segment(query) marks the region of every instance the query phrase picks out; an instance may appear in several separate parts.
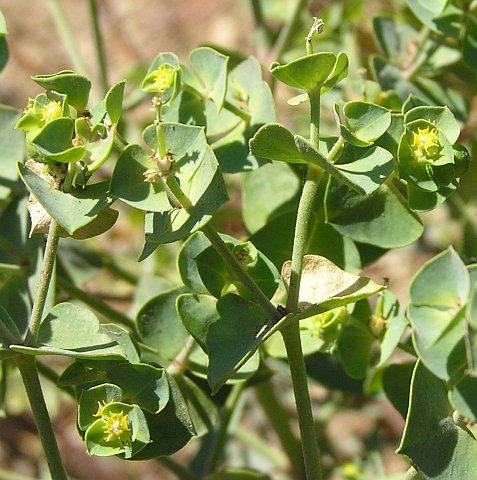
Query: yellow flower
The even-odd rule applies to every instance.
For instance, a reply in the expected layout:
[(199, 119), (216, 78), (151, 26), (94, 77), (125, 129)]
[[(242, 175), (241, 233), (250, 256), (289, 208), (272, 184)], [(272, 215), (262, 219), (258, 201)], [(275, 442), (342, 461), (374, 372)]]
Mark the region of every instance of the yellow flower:
[(412, 132), (413, 136), (413, 140), (411, 146), (417, 159), (431, 159), (439, 154), (442, 147), (440, 143), (439, 137), (437, 129), (429, 126), (425, 128), (418, 127), (417, 130)]
[(62, 107), (60, 102), (53, 100), (43, 106), (41, 110), (41, 121), (46, 124), (53, 120), (62, 116)]
[(106, 435), (107, 433), (106, 441), (118, 440), (124, 443), (129, 443), (131, 436), (131, 431), (128, 424), (128, 416), (122, 412), (111, 412), (104, 415), (103, 416), (105, 423), (103, 430)]
[(175, 68), (168, 64), (163, 64), (151, 74), (150, 79), (151, 84), (149, 88), (160, 93), (164, 93), (173, 83), (176, 71)]

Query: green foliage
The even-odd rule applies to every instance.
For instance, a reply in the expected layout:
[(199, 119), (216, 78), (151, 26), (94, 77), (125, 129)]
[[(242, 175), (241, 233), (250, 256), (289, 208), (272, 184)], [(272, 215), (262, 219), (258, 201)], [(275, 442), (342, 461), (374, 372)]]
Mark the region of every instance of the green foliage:
[[(465, 128), (476, 85), (457, 80), (476, 70), (476, 7), (465, 2), (409, 0), (395, 17), (376, 16), (372, 22), (377, 49), (360, 54), (370, 39), (354, 34), (358, 9), (335, 2), (324, 9), (326, 24), (319, 52), (313, 53), (313, 35), (322, 31), (318, 18), (307, 36), (304, 55), (290, 48), (295, 38), (301, 38), (299, 9), (278, 34), (276, 27), (287, 14), (277, 11), (273, 29), (264, 21), (261, 2), (252, 2), (262, 37), (277, 42), (270, 52), (277, 56), (266, 74), (258, 59), (207, 46), (194, 49), (184, 63), (172, 52), (159, 53), (135, 85), (122, 81), (103, 89), (104, 97), (88, 108), (91, 83), (86, 76), (69, 70), (31, 77), (44, 91), (29, 100), (24, 112), (0, 105), (0, 394), (1, 413), (12, 364), (19, 366), (42, 438), (53, 438), (35, 363), (36, 357), (61, 356), (69, 361), (55, 365), (58, 385), (74, 394), (78, 407), (77, 428), (88, 455), (143, 460), (172, 455), (197, 438), (183, 458), (192, 458), (188, 467), (174, 466), (184, 478), (266, 480), (276, 473), (309, 480), (340, 475), (350, 479), (383, 478), (365, 464), (341, 464), (324, 425), (319, 437), (329, 461), (322, 473), (314, 423), (327, 424), (327, 412), (312, 416), (307, 379), (312, 378), (341, 393), (317, 401), (339, 409), (337, 398), (349, 407), (348, 391), (370, 396), (384, 392), (406, 423), (398, 452), (407, 457), (420, 478), (471, 478), (475, 469), (475, 441), (467, 422), (477, 421), (477, 264), (465, 265), (477, 238), (474, 218), (456, 193), (472, 168), (473, 130)], [(362, 274), (362, 269), (389, 250), (411, 245), (424, 235), (427, 219), (419, 214), (442, 205), (449, 198), (454, 201), (451, 215), (463, 214), (467, 247), (461, 255), (451, 246), (429, 260), (411, 279), (407, 310), (387, 288)], [(226, 440), (237, 446), (240, 429), (234, 438), (232, 417), (240, 415), (241, 394), (255, 387), (271, 426), (276, 429), (287, 458), (253, 437), (274, 463), (270, 475), (228, 462), (233, 448), (225, 448)], [(89, 251), (91, 244), (66, 243), (106, 234), (113, 228), (121, 210), (131, 229), (139, 228), (133, 208), (144, 218), (144, 246), (133, 275), (115, 251)], [(97, 274), (104, 265), (130, 285), (134, 319), (89, 293), (83, 285)], [(300, 427), (300, 442), (295, 439), (280, 395), (271, 388), (273, 398), (264, 399), (269, 379), (282, 376), (280, 359), (289, 361)], [(138, 127), (129, 110), (149, 97), (153, 113)], [(5, 20), (0, 14), (0, 69), (8, 58)], [(53, 445), (43, 445), (50, 465), (62, 464)], [(369, 57), (369, 78), (359, 69), (361, 57)], [(247, 393), (244, 411), (253, 411), (257, 400)], [(406, 363), (394, 364), (397, 350), (407, 351)], [(301, 114), (307, 109), (310, 115), (308, 135)], [(74, 298), (58, 304), (60, 290)], [(285, 112), (281, 100), (294, 94)], [(401, 266), (394, 265), (390, 273), (397, 278)], [(43, 252), (43, 233), (49, 238)]]

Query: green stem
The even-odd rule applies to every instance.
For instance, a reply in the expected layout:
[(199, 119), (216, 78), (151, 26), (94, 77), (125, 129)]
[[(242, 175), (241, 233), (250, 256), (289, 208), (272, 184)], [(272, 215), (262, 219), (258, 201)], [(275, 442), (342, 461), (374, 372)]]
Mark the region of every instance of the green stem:
[[(306, 371), (300, 336), (299, 323), (295, 321), (290, 323), (281, 330), (287, 352), (296, 403), (307, 480), (318, 480), (322, 479), (320, 456), (315, 429), (308, 387)], [(296, 313), (298, 309), (299, 295), (309, 220), (313, 203), (323, 172), (321, 168), (308, 164), (307, 176), (299, 203), (294, 238), (291, 271), (286, 308), (288, 312)], [(311, 107), (310, 134), (310, 141), (315, 148), (319, 148), (320, 106), (320, 91), (311, 91), (309, 95)]]
[(105, 53), (104, 46), (101, 29), (99, 23), (99, 18), (96, 0), (89, 0), (90, 17), (91, 21), (95, 44), (96, 53), (98, 66), (100, 75), (100, 80), (102, 88), (104, 95), (108, 91), (109, 85), (107, 65), (106, 57)]
[(300, 23), (300, 16), (307, 7), (309, 0), (297, 0), (287, 24), (283, 27), (271, 52), (271, 57), (279, 61), (286, 50), (288, 49), (293, 38), (296, 33)]
[(202, 231), (210, 241), (212, 245), (222, 258), (233, 276), (239, 280), (271, 320), (278, 321), (281, 317), (281, 315), (251, 277), (247, 273), (244, 269), (241, 264), (226, 245), (212, 226), (208, 224), (202, 228)]
[[(251, 277), (247, 273), (244, 269), (241, 264), (233, 254), (227, 247), (214, 228), (208, 222), (202, 229), (202, 231), (210, 241), (212, 245), (222, 258), (233, 276), (238, 279), (249, 292), (255, 300), (261, 307), (270, 319), (277, 321), (281, 318), (281, 315), (262, 291)], [(167, 185), (172, 193), (180, 203), (182, 207), (189, 211), (193, 206), (189, 198), (183, 193), (174, 177), (170, 175), (167, 179)]]
[(52, 382), (56, 387), (60, 389), (67, 394), (72, 398), (75, 399), (75, 392), (74, 387), (64, 385), (60, 385), (58, 381), (59, 380), (59, 376), (55, 370), (40, 361), (37, 361), (36, 365), (38, 373)]
[(262, 0), (252, 0), (250, 1), (254, 18), (255, 19), (256, 29), (266, 41), (271, 46), (273, 39), (273, 33), (266, 22), (263, 14), (262, 7)]
[(286, 328), (282, 329), (281, 333), (285, 344), (290, 370), (292, 380), (299, 425), (306, 475), (306, 480), (321, 480), (322, 476), (320, 457), (320, 453), (318, 445), (309, 392), (305, 365), (300, 336), (299, 323), (295, 321), (290, 323)]
[(418, 38), (418, 46), (415, 53), (407, 66), (403, 72), (403, 77), (410, 81), (414, 80), (422, 68), (429, 60), (441, 45), (444, 39), (444, 37), (437, 39), (426, 49), (423, 48), (430, 36), (431, 31), (428, 27), (424, 27)]
[(98, 298), (78, 288), (68, 281), (58, 275), (57, 280), (57, 284), (59, 288), (73, 297), (79, 300), (111, 320), (128, 328), (134, 331), (136, 327), (132, 319), (131, 319), (126, 315), (111, 307), (109, 305)]
[(28, 396), (32, 411), (38, 430), (41, 441), (49, 468), (52, 480), (69, 480), (63, 465), (53, 429), (44, 398), (39, 380), (35, 357), (27, 355), (19, 355), (16, 360)]
[(200, 480), (199, 478), (170, 457), (158, 457), (157, 459), (159, 463), (160, 463), (177, 476), (181, 480)]
[(79, 73), (88, 76), (86, 66), (83, 60), (75, 39), (73, 36), (71, 29), (60, 0), (46, 0), (49, 10), (61, 39), (61, 43), (65, 46), (66, 51), (70, 58), (74, 69)]
[(282, 446), (283, 450), (286, 454), (288, 458), (294, 474), (295, 478), (300, 479), (304, 477), (304, 467), (300, 443), (292, 431), (288, 420), (289, 416), (288, 412), (278, 400), (271, 380), (267, 380), (255, 386), (255, 392), (265, 414), (273, 429), (276, 433)]
[(59, 239), (61, 230), (61, 226), (52, 217), (44, 254), (42, 269), (35, 301), (32, 310), (29, 328), (29, 334), (28, 343), (33, 346), (36, 345), (37, 339), (49, 288), (55, 262)]
[(232, 387), (220, 414), (214, 434), (214, 441), (207, 461), (205, 471), (206, 474), (216, 470), (222, 457), (227, 437), (229, 424), (241, 395), (246, 385), (246, 382), (240, 382)]

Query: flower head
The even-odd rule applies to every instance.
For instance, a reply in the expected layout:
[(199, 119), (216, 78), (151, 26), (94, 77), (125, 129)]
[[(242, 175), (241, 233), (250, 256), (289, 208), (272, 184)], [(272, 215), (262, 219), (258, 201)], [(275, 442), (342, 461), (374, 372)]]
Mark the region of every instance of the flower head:
[(167, 89), (173, 85), (177, 69), (169, 64), (165, 63), (161, 65), (154, 71), (146, 77), (143, 87), (147, 87), (147, 91), (160, 93), (161, 94), (165, 93)]
[(41, 112), (41, 121), (46, 124), (53, 120), (62, 116), (62, 107), (59, 101), (52, 100), (42, 107)]
[(437, 128), (428, 126), (424, 128), (418, 126), (416, 131), (412, 131), (413, 138), (412, 139), (411, 147), (415, 155), (418, 160), (431, 160), (437, 156), (442, 149)]
[(107, 435), (106, 439), (107, 443), (113, 440), (118, 440), (124, 443), (129, 443), (131, 439), (131, 431), (128, 422), (128, 416), (121, 411), (119, 412), (110, 412), (103, 415), (104, 424), (103, 429), (104, 433)]

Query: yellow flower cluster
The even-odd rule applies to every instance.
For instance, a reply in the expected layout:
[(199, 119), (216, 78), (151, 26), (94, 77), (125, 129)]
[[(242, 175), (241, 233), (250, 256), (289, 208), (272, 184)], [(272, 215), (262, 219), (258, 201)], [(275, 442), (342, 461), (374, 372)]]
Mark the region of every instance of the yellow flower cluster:
[(160, 93), (164, 93), (173, 83), (176, 70), (171, 65), (167, 64), (162, 64), (152, 75), (152, 83), (154, 90)]
[(122, 411), (120, 412), (112, 412), (104, 415), (105, 424), (103, 428), (104, 433), (107, 434), (106, 441), (108, 442), (112, 440), (119, 440), (124, 443), (126, 443), (130, 441), (131, 432), (128, 423), (128, 418), (126, 413), (125, 415)]
[(429, 126), (425, 128), (418, 127), (417, 132), (413, 130), (413, 140), (411, 144), (414, 153), (418, 160), (423, 159), (431, 159), (438, 155), (441, 149), (441, 146), (437, 129)]

